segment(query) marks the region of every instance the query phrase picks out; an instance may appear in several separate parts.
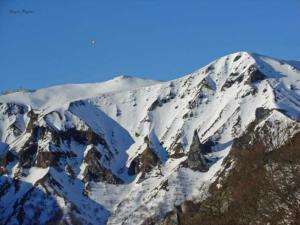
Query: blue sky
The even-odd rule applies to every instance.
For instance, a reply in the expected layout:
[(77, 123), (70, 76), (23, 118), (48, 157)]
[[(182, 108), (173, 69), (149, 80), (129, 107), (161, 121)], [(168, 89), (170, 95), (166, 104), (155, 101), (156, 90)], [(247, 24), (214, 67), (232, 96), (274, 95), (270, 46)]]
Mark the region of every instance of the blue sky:
[[(184, 0), (30, 0), (0, 0), (0, 90), (20, 88), (37, 88), (66, 83), (73, 83), (94, 82), (106, 80), (118, 75), (128, 75), (146, 78), (166, 80), (175, 78), (191, 72), (205, 65), (211, 61), (223, 55), (241, 50), (255, 52), (280, 58), (300, 60), (300, 0), (294, 0)], [(93, 40), (97, 41), (95, 45), (90, 44)]]

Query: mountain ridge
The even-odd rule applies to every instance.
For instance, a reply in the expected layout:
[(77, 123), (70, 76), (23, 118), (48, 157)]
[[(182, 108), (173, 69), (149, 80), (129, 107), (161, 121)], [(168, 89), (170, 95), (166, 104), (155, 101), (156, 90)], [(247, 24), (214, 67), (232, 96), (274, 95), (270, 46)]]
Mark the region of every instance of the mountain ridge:
[[(170, 82), (178, 79), (178, 78), (177, 78), (170, 80), (150, 80), (146, 78), (144, 78), (128, 75), (118, 75), (116, 76), (115, 76), (111, 79), (99, 82), (93, 83), (79, 83), (81, 84), (72, 83), (60, 84), (52, 86), (35, 89), (30, 90), (30, 92), (35, 92), (41, 90), (53, 89), (65, 86), (65, 87), (78, 86), (78, 87), (83, 86), (96, 85), (113, 81), (114, 80), (128, 80), (126, 79), (133, 80), (147, 81), (151, 82), (151, 81), (155, 84), (156, 81), (157, 83), (164, 82)], [(239, 51), (220, 57), (219, 59), (233, 55), (237, 55), (244, 54), (251, 56), (251, 57), (256, 56), (261, 56), (271, 58), (271, 57), (252, 52), (246, 51)], [(215, 60), (204, 66), (202, 68), (195, 71), (184, 76), (187, 76), (215, 62), (217, 60)], [(293, 61), (287, 60), (277, 59), (275, 60), (290, 62), (294, 62), (296, 63), (300, 61)], [(15, 93), (10, 93), (6, 94), (3, 95), (6, 95), (17, 94)], [(183, 77), (179, 77), (179, 79), (182, 78)], [(151, 83), (149, 86), (152, 85)]]
[[(255, 130), (255, 134), (261, 134), (271, 147), (265, 151), (273, 151), (283, 145), (299, 131), (300, 105), (300, 91), (299, 70), (285, 61), (247, 52), (238, 52), (220, 58), (198, 70), (181, 78), (163, 82), (120, 76), (106, 82), (94, 84), (66, 85), (52, 87), (28, 93), (16, 93), (0, 96), (0, 154), (0, 196), (9, 196), (0, 201), (0, 212), (5, 213), (1, 223), (13, 224), (17, 221), (27, 224), (37, 221), (43, 225), (54, 221), (69, 224), (77, 222), (84, 224), (147, 224), (156, 223), (178, 206), (187, 201), (198, 202), (205, 201), (209, 188), (218, 179), (218, 174), (231, 169), (226, 164), (235, 140), (243, 137), (248, 130)], [(35, 201), (44, 202), (51, 205), (43, 216), (38, 208), (33, 208), (33, 214), (24, 215), (26, 203), (35, 207)], [(13, 198), (8, 194), (14, 192), (20, 197)], [(283, 137), (280, 141), (271, 138), (279, 135)], [(15, 181), (22, 183), (21, 188), (14, 184)], [(50, 217), (54, 210), (56, 217)], [(7, 205), (9, 210), (3, 211)]]

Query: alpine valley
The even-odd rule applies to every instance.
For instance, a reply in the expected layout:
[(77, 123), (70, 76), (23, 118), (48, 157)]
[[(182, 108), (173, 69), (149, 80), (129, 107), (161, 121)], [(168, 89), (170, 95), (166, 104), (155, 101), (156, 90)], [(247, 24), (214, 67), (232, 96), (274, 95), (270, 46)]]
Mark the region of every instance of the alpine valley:
[(90, 84), (70, 84), (29, 91), (19, 91), (0, 95), (0, 224), (32, 224), (153, 225), (249, 225), (270, 224), (295, 225), (300, 223), (300, 62), (283, 60), (246, 52), (239, 52), (222, 57), (193, 73), (171, 81), (154, 81), (125, 76), (120, 76), (106, 82)]

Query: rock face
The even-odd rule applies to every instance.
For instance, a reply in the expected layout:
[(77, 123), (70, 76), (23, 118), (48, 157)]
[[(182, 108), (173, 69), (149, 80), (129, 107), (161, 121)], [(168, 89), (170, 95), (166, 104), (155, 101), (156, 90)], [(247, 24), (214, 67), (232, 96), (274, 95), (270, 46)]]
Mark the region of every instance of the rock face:
[(50, 152), (38, 152), (36, 158), (35, 166), (42, 168), (55, 167), (59, 167), (59, 164), (60, 160), (65, 160), (69, 158), (76, 157), (76, 155), (72, 152), (58, 152), (52, 151)]
[(98, 150), (93, 147), (91, 147), (86, 154), (84, 158), (84, 161), (87, 165), (83, 173), (83, 180), (86, 182), (92, 181), (99, 182), (106, 182), (112, 184), (120, 184), (124, 182), (119, 178), (114, 175), (113, 175), (111, 171), (103, 167), (100, 162), (102, 156), (101, 155)]
[(198, 170), (196, 171), (204, 172), (208, 171), (208, 167), (204, 154), (208, 152), (207, 146), (203, 144), (201, 144), (197, 133), (195, 130), (193, 137), (192, 143), (189, 150), (187, 159), (186, 160), (183, 164), (184, 166), (189, 168), (193, 170)]
[(19, 166), (23, 168), (29, 168), (33, 166), (34, 165), (37, 152), (37, 144), (31, 142), (27, 144), (26, 144), (23, 150), (19, 152), (18, 156), (19, 162)]
[(0, 95), (0, 224), (34, 224), (151, 225), (155, 224), (172, 225), (199, 224), (203, 225), (262, 224), (299, 224), (299, 180), (300, 84), (300, 71), (290, 62), (241, 51), (218, 59), (196, 72), (169, 82), (154, 81), (122, 76), (103, 83), (57, 86), (29, 92), (19, 92)]
[(8, 148), (9, 146), (7, 144), (3, 143), (0, 142), (0, 175), (5, 174), (6, 170), (7, 169), (5, 169), (8, 164), (13, 161), (15, 157), (12, 152), (10, 152)]
[(252, 83), (261, 81), (265, 79), (266, 77), (266, 75), (261, 72), (257, 67), (253, 66), (251, 67), (250, 67), (248, 71), (249, 75), (249, 79), (250, 77), (249, 81)]
[(155, 167), (161, 164), (160, 160), (157, 155), (153, 152), (153, 149), (151, 149), (150, 144), (148, 137), (145, 137), (145, 139), (146, 147), (144, 151), (136, 157), (134, 158), (130, 164), (128, 171), (128, 174), (132, 176), (141, 173), (140, 181), (142, 181), (147, 173), (148, 173)]

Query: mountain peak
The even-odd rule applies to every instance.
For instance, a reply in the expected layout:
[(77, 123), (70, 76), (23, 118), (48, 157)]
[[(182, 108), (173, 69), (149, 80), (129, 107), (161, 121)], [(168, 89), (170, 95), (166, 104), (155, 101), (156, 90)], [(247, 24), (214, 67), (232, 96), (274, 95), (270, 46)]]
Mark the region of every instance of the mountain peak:
[(117, 75), (119, 76), (115, 76), (113, 79), (113, 80), (117, 80), (130, 79), (139, 79), (137, 78), (132, 76), (126, 75)]

